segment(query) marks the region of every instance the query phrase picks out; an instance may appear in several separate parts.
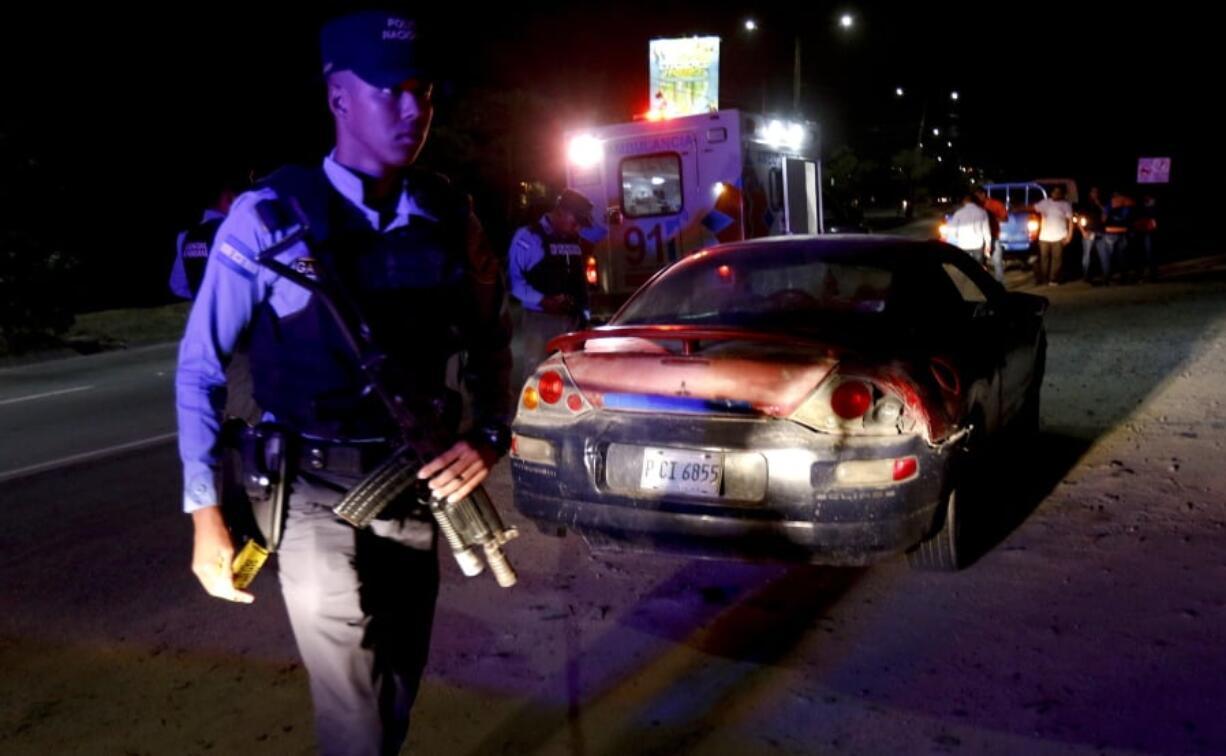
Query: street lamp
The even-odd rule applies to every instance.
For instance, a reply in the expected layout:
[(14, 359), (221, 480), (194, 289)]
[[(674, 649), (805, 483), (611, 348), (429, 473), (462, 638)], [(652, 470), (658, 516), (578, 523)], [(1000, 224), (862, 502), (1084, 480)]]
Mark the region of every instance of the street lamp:
[(896, 87), (895, 92), (896, 97), (900, 97), (904, 96), (904, 89), (901, 87)]
[(955, 90), (950, 93), (950, 99), (957, 102), (960, 98), (959, 92)]
[[(799, 113), (801, 62), (801, 41), (800, 34), (796, 33), (794, 41), (793, 70), (793, 110)], [(745, 19), (744, 28), (746, 32), (753, 33), (760, 29), (755, 19)], [(764, 81), (762, 91), (762, 112), (766, 113), (767, 107), (766, 85)]]
[[(760, 36), (756, 33), (761, 29), (758, 23), (754, 18), (746, 18), (743, 23), (743, 29), (746, 35), (746, 39), (753, 40)], [(767, 93), (768, 89), (766, 76), (762, 73), (761, 92), (761, 113), (767, 112)], [(755, 41), (748, 44), (756, 45), (761, 43)]]
[[(793, 87), (792, 108), (795, 113), (800, 114), (802, 59), (802, 34), (798, 31), (794, 35), (793, 58)], [(846, 12), (839, 15), (838, 24), (844, 31), (849, 30), (855, 25), (855, 19), (852, 13)], [(744, 24), (745, 31), (754, 31), (759, 27), (753, 19), (747, 19)], [(895, 89), (898, 96), (903, 94), (901, 87)]]

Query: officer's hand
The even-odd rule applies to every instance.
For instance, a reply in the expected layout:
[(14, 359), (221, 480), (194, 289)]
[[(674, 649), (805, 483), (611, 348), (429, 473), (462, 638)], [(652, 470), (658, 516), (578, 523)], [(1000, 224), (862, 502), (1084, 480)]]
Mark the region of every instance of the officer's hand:
[(475, 446), (466, 441), (460, 441), (421, 468), (418, 474), (419, 479), (428, 479), (432, 492), (437, 499), (446, 497), (449, 502), (459, 501), (467, 496), (486, 479), (497, 457), (493, 449), (483, 446)]
[(213, 506), (193, 512), (194, 542), (192, 570), (206, 591), (214, 597), (241, 603), (250, 603), (255, 599), (252, 594), (236, 589), (233, 584), (232, 567), (234, 548), (219, 507)]
[(550, 314), (570, 314), (574, 309), (574, 301), (569, 295), (563, 294), (557, 294), (544, 297), (541, 301), (541, 306), (543, 311)]

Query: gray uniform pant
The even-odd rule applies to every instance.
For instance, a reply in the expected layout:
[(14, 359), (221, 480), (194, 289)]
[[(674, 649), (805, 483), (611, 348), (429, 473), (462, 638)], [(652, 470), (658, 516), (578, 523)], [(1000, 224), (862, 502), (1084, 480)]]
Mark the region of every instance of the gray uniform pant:
[(281, 586), (297, 645), (309, 675), (320, 754), (373, 755), (398, 753), (407, 734), (410, 712), (426, 661), (439, 580), (433, 523), (407, 517), (397, 520), (378, 520), (359, 532), (330, 511), (340, 495), (325, 484), (298, 479), (291, 495), (284, 534), (278, 553)]
[(517, 369), (518, 389), (547, 355), (546, 346), (553, 337), (578, 329), (580, 324), (579, 317), (572, 315), (552, 314), (531, 310), (525, 308), (523, 312), (522, 333), (523, 344), (521, 364)]

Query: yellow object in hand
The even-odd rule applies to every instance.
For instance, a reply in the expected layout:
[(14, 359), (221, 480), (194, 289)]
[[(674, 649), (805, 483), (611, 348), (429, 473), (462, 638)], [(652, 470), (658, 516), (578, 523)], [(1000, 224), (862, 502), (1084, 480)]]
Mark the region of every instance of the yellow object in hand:
[(249, 540), (235, 557), (232, 564), (233, 584), (236, 589), (245, 590), (253, 580), (255, 576), (266, 561), (270, 552), (261, 546), (253, 540)]

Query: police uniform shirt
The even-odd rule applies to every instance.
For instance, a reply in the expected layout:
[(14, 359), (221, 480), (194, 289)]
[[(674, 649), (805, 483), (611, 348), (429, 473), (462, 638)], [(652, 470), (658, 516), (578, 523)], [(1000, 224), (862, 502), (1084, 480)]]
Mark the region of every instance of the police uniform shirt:
[[(236, 200), (217, 234), (210, 260), (180, 346), (176, 388), (180, 456), (184, 466), (184, 511), (189, 513), (219, 503), (213, 471), (219, 460), (218, 438), (225, 393), (225, 365), (258, 306), (266, 298), (278, 315), (285, 316), (305, 307), (311, 295), (307, 290), (283, 278), (257, 262), (259, 252), (280, 241), (294, 229), (270, 232), (263, 225), (255, 209), (260, 202), (277, 198), (273, 191), (265, 188), (246, 193)], [(371, 227), (383, 233), (408, 225), (413, 215), (437, 222), (437, 218), (421, 208), (407, 190), (402, 192), (391, 223), (381, 226), (379, 212), (363, 204), (364, 193), (361, 180), (329, 156), (323, 162), (324, 174), (338, 193), (364, 214)], [(276, 259), (288, 265), (308, 255), (306, 245), (299, 243), (281, 252)], [(266, 412), (264, 420), (276, 420)]]
[[(185, 245), (189, 231), (185, 230), (179, 233), (176, 240), (176, 255), (169, 282), (169, 287), (173, 293), (184, 299), (193, 299), (193, 294), (185, 264), (185, 258), (201, 256), (207, 257), (210, 251), (207, 247), (201, 249), (198, 244), (189, 249)], [(205, 210), (198, 225), (202, 225), (214, 221), (224, 220), (225, 214), (211, 208)]]
[[(511, 293), (522, 303), (525, 309), (541, 312), (541, 301), (544, 295), (527, 282), (527, 273), (544, 259), (546, 254), (545, 243), (541, 236), (533, 231), (529, 225), (517, 230), (511, 241), (508, 263)], [(547, 236), (555, 236), (547, 214), (540, 219), (540, 224)], [(577, 240), (574, 245), (575, 264), (581, 264), (581, 252)]]

